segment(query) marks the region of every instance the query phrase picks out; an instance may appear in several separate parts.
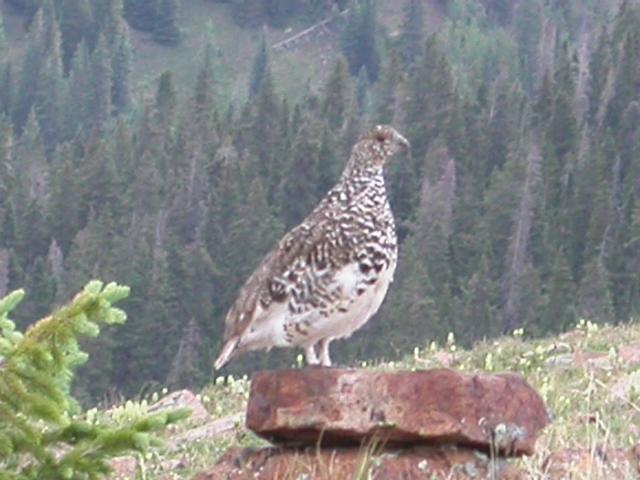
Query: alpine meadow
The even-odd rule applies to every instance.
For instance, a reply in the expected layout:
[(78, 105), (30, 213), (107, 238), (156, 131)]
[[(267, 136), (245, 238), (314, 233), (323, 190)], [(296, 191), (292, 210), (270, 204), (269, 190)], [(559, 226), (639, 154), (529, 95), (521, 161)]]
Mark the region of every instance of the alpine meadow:
[[(84, 406), (178, 387), (200, 389), (213, 380), (212, 363), (222, 347), (225, 316), (243, 283), (281, 237), (305, 218), (338, 180), (354, 143), (375, 124), (390, 124), (409, 139), (412, 148), (388, 163), (386, 183), (399, 237), (395, 279), (377, 315), (349, 339), (332, 344), (333, 361), (347, 366), (374, 361), (397, 361), (419, 348), (454, 337), (460, 349), (519, 330), (534, 341), (573, 329), (581, 321), (600, 326), (632, 323), (640, 314), (640, 2), (629, 0), (400, 0), (5, 0), (0, 13), (0, 298), (22, 288), (27, 296), (10, 314), (21, 331), (67, 302), (92, 279), (130, 286), (129, 296), (118, 303), (129, 321), (81, 344), (90, 356), (70, 388)], [(293, 350), (239, 356), (224, 372), (236, 375), (297, 362)]]

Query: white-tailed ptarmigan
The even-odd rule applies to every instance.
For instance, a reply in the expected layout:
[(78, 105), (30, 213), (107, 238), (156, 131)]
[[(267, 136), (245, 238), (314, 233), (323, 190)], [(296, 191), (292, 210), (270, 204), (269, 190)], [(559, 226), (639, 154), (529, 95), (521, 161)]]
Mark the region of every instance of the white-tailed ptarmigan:
[(383, 170), (386, 161), (399, 150), (408, 149), (409, 142), (392, 127), (379, 124), (357, 142), (338, 182), (303, 222), (284, 236), (277, 245), (263, 260), (241, 289), (237, 299), (227, 314), (223, 348), (214, 365), (218, 370), (233, 357), (243, 352), (278, 347), (304, 347), (307, 364), (330, 366), (329, 344), (334, 339), (347, 337), (364, 325), (379, 308), (392, 281), (397, 261), (397, 240), (394, 221), (386, 193)]

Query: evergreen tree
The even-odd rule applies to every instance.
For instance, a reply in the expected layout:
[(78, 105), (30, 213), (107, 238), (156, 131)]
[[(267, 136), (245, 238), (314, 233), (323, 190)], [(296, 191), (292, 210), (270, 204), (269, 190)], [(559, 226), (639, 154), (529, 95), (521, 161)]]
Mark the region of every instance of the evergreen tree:
[(388, 61), (383, 71), (374, 102), (374, 118), (377, 123), (382, 123), (393, 124), (396, 117), (398, 98), (398, 91), (401, 80), (401, 72), (399, 56), (393, 51), (388, 57)]
[(613, 308), (613, 304), (609, 288), (609, 278), (605, 267), (602, 262), (602, 258), (596, 257), (585, 267), (585, 272), (580, 284), (577, 295), (577, 315), (581, 318), (594, 322), (603, 323), (612, 323), (615, 318), (615, 313)]
[(62, 59), (65, 73), (69, 72), (72, 60), (78, 47), (82, 41), (88, 39), (93, 22), (91, 6), (88, 0), (62, 0), (60, 8), (60, 28), (62, 37)]
[(84, 42), (81, 42), (77, 49), (72, 61), (71, 71), (68, 80), (68, 86), (63, 106), (63, 123), (62, 127), (64, 134), (64, 138), (72, 138), (79, 130), (87, 127), (90, 123), (91, 103), (93, 94), (91, 85), (92, 79), (91, 65), (88, 48)]
[(361, 68), (365, 67), (370, 81), (373, 83), (378, 80), (380, 59), (376, 39), (376, 17), (375, 8), (372, 0), (363, 0), (363, 2), (354, 2), (350, 8), (347, 21), (342, 40), (342, 50), (348, 62), (350, 71), (353, 76), (357, 75)]
[(2, 335), (0, 355), (3, 359), (0, 371), (0, 407), (4, 419), (0, 427), (0, 442), (3, 446), (3, 462), (0, 474), (7, 478), (96, 478), (109, 474), (111, 469), (107, 460), (128, 452), (144, 452), (148, 446), (155, 443), (154, 432), (185, 417), (188, 412), (178, 411), (131, 419), (120, 425), (87, 419), (79, 415), (78, 402), (69, 394), (73, 370), (87, 359), (86, 354), (79, 349), (78, 336), (98, 336), (101, 326), (124, 323), (126, 315), (112, 305), (128, 295), (129, 289), (112, 283), (105, 286), (100, 282), (92, 281), (66, 306), (36, 323), (24, 334), (16, 330), (13, 322), (6, 317), (24, 297), (24, 291), (16, 290), (0, 301), (0, 324)]
[(312, 124), (306, 124), (298, 132), (293, 143), (288, 175), (284, 180), (280, 188), (279, 196), (282, 210), (281, 214), (287, 227), (292, 227), (299, 223), (309, 214), (320, 198), (317, 189), (319, 183), (319, 164), (320, 134)]
[(281, 103), (276, 93), (274, 80), (269, 68), (265, 73), (260, 89), (253, 102), (253, 115), (249, 140), (251, 149), (258, 159), (258, 172), (262, 178), (271, 178), (274, 174), (274, 160), (279, 150), (278, 145), (281, 140), (280, 133)]
[(257, 52), (254, 58), (249, 81), (249, 98), (253, 98), (258, 92), (267, 72), (269, 69), (269, 59), (266, 35), (263, 33), (261, 37)]
[(208, 126), (214, 109), (214, 93), (213, 89), (214, 83), (213, 60), (212, 55), (212, 47), (209, 43), (205, 48), (203, 62), (198, 72), (196, 79), (195, 90), (193, 98), (193, 105), (195, 120), (198, 125), (203, 125)]
[(589, 64), (589, 104), (588, 119), (592, 124), (596, 122), (598, 113), (602, 107), (602, 95), (605, 87), (610, 66), (610, 39), (607, 29), (603, 26), (600, 31), (596, 46), (591, 56)]
[(0, 11), (0, 59), (4, 60), (8, 49), (7, 41), (5, 31), (4, 21), (4, 17)]
[(89, 96), (88, 115), (90, 124), (96, 131), (102, 131), (111, 115), (112, 103), (112, 70), (105, 37), (100, 35), (97, 46), (91, 56)]
[(80, 229), (81, 213), (81, 188), (78, 176), (76, 172), (76, 165), (73, 147), (66, 143), (56, 153), (52, 162), (50, 171), (51, 183), (51, 192), (47, 212), (47, 218), (49, 219), (52, 236), (65, 254), (69, 251), (74, 235)]
[(48, 47), (47, 55), (38, 80), (35, 104), (38, 119), (47, 153), (51, 154), (55, 146), (61, 139), (61, 123), (63, 89), (64, 84), (60, 34), (58, 30), (57, 22), (54, 17), (49, 24), (45, 36)]
[(43, 14), (42, 10), (38, 10), (32, 21), (30, 29), (27, 37), (25, 51), (23, 58), (18, 85), (18, 94), (14, 103), (13, 120), (18, 131), (21, 131), (34, 104), (37, 90), (37, 85), (41, 69), (45, 62), (45, 28)]
[(113, 105), (117, 112), (125, 111), (130, 105), (132, 92), (132, 80), (133, 52), (130, 39), (129, 30), (125, 23), (121, 21), (114, 37), (111, 48), (112, 56), (111, 66), (112, 78), (112, 90), (111, 95)]
[(159, 0), (155, 23), (153, 30), (153, 39), (159, 43), (166, 45), (177, 45), (180, 41), (180, 30), (178, 26), (179, 5), (178, 0)]
[(159, 4), (161, 0), (124, 0), (124, 11), (125, 17), (131, 26), (134, 28), (149, 32), (153, 32), (158, 16)]
[(158, 124), (162, 127), (167, 128), (173, 119), (177, 105), (177, 95), (176, 88), (173, 81), (173, 77), (171, 71), (166, 71), (161, 74), (159, 79), (155, 97), (154, 106)]
[(324, 98), (322, 104), (322, 114), (325, 119), (332, 130), (337, 131), (341, 130), (345, 124), (347, 112), (351, 102), (350, 88), (350, 83), (347, 71), (347, 65), (343, 58), (339, 57), (331, 74), (327, 81), (324, 93)]
[(546, 284), (547, 286), (545, 294), (544, 308), (540, 320), (540, 324), (535, 327), (531, 326), (527, 329), (535, 333), (539, 334), (543, 331), (562, 331), (572, 327), (576, 322), (575, 299), (576, 290), (571, 271), (566, 255), (563, 251), (560, 250), (555, 252), (550, 264), (551, 271)]
[(538, 48), (542, 32), (541, 24), (542, 22), (541, 15), (542, 9), (539, 0), (532, 0), (524, 2), (520, 2), (516, 5), (513, 20), (518, 51), (518, 57), (522, 82), (530, 93), (533, 90), (539, 80), (537, 77), (538, 59)]
[(0, 65), (0, 114), (6, 117), (10, 116), (13, 110), (14, 93), (13, 82), (14, 84), (12, 64), (8, 61), (5, 65)]
[(403, 110), (405, 114), (404, 122), (414, 155), (419, 158), (423, 158), (427, 151), (429, 143), (442, 133), (448, 116), (452, 92), (450, 67), (445, 57), (441, 54), (434, 36), (426, 40), (422, 56), (408, 80), (407, 91), (403, 105)]
[(399, 52), (402, 58), (402, 62), (404, 67), (412, 65), (421, 53), (424, 42), (424, 8), (422, 0), (405, 0), (403, 11), (403, 20), (400, 29), (400, 33), (398, 40), (397, 52)]

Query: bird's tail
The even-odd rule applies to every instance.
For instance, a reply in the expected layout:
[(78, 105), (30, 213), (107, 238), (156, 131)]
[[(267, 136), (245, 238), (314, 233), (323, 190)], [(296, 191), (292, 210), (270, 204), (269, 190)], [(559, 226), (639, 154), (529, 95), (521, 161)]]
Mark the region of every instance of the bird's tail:
[(228, 340), (224, 345), (222, 350), (220, 354), (214, 363), (214, 368), (217, 370), (221, 369), (232, 357), (235, 354), (239, 339), (237, 336)]

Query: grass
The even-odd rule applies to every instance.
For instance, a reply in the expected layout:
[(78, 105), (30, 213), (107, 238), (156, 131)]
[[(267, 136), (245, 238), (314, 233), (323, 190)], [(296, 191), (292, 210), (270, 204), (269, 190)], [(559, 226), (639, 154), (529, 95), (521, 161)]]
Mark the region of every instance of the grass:
[[(637, 472), (606, 471), (596, 459), (601, 451), (611, 448), (629, 448), (636, 444), (640, 433), (640, 397), (633, 389), (621, 396), (615, 393), (621, 379), (630, 377), (640, 366), (628, 365), (619, 358), (619, 350), (626, 345), (640, 345), (640, 325), (600, 326), (582, 321), (575, 329), (560, 336), (526, 341), (521, 330), (513, 335), (478, 344), (471, 350), (459, 349), (452, 335), (444, 346), (434, 344), (418, 349), (398, 362), (379, 362), (372, 365), (363, 362), (362, 367), (387, 371), (438, 368), (444, 361), (453, 363), (453, 368), (468, 372), (519, 372), (541, 394), (554, 420), (538, 438), (535, 454), (513, 462), (536, 479), (545, 478), (544, 459), (552, 452), (569, 448), (586, 449), (589, 453), (586, 464), (572, 479), (637, 478)], [(211, 466), (230, 446), (259, 447), (268, 444), (239, 425), (233, 431), (220, 437), (192, 443), (171, 452), (156, 450), (143, 459), (146, 478), (190, 478), (197, 472)], [(200, 392), (200, 398), (213, 419), (244, 412), (249, 392), (248, 378), (221, 377)], [(360, 468), (354, 474), (354, 479), (365, 479), (378, 454), (379, 445), (372, 444), (362, 447)], [(577, 352), (593, 352), (599, 355), (593, 366), (557, 361)], [(162, 466), (178, 459), (183, 467), (168, 474)], [(283, 472), (283, 478), (304, 478), (296, 468), (295, 472)], [(173, 436), (188, 429), (190, 425), (183, 425), (169, 434)], [(323, 472), (331, 479), (331, 457)], [(142, 408), (139, 403), (129, 403), (128, 409)], [(302, 455), (300, 465), (312, 463)]]

